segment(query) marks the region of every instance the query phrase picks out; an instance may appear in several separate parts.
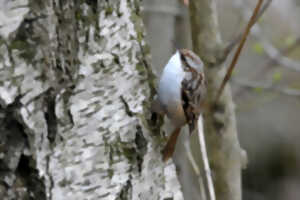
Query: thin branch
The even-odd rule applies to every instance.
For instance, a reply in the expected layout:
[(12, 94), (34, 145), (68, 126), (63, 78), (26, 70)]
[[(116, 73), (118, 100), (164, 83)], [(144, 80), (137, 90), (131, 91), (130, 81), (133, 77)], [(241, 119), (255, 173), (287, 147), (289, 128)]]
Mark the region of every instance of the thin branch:
[(281, 93), (282, 94), (286, 95), (299, 97), (300, 95), (300, 91), (299, 89), (285, 88), (277, 86), (273, 86), (272, 82), (269, 83), (263, 82), (252, 81), (240, 79), (235, 78), (235, 79), (231, 80), (234, 81), (232, 82), (238, 84), (243, 87), (256, 88), (258, 88), (270, 90)]
[[(267, 40), (264, 38), (260, 27), (258, 24), (256, 24), (252, 27), (251, 34), (252, 35), (258, 39), (262, 46), (267, 56), (269, 56), (271, 59), (276, 60), (277, 63), (283, 66), (291, 69), (296, 71), (300, 71), (300, 62), (289, 58), (283, 55), (280, 50), (279, 50), (275, 47)], [(247, 13), (249, 13), (249, 10), (244, 6), (242, 2), (238, 5), (237, 4), (238, 9), (243, 10), (242, 15), (243, 13), (242, 17), (244, 18), (245, 21), (247, 18)]]
[[(222, 60), (224, 61), (235, 46), (241, 41), (243, 34), (243, 32), (242, 32), (237, 35), (239, 36), (237, 36), (230, 42), (229, 43), (225, 48), (222, 56)], [(259, 12), (256, 17), (253, 24), (252, 23), (252, 27), (264, 13), (270, 5), (272, 1), (273, 0), (267, 0), (259, 11)]]
[[(188, 159), (190, 162), (198, 178), (200, 189), (201, 199), (206, 200), (216, 200), (214, 187), (211, 175), (211, 170), (209, 165), (205, 141), (204, 136), (203, 120), (202, 116), (199, 116), (198, 123), (198, 136), (200, 148), (202, 163), (201, 162), (203, 173), (200, 172), (200, 170), (192, 154), (189, 141), (185, 142), (184, 144), (186, 151)], [(203, 174), (205, 175), (205, 185), (203, 179), (203, 178)]]
[[(270, 58), (261, 66), (257, 68), (259, 69), (254, 76), (253, 80), (252, 81), (256, 80), (263, 77), (264, 75), (268, 73), (269, 70), (273, 68), (273, 66), (278, 64), (278, 60), (273, 58)], [(285, 56), (294, 50), (298, 47), (299, 47), (300, 43), (300, 37), (299, 37), (295, 40), (296, 41), (289, 46), (278, 50), (282, 56)], [(241, 87), (240, 89), (238, 89), (234, 95), (237, 96), (241, 96), (247, 90), (243, 90)]]
[[(278, 50), (280, 54), (280, 55), (285, 56), (297, 48), (300, 44), (300, 37), (296, 38), (295, 42), (294, 42), (289, 46)], [(276, 58), (270, 57), (270, 58), (265, 64), (262, 68), (262, 69), (266, 69), (273, 65), (275, 65), (279, 63), (279, 64), (283, 62), (278, 61), (278, 59)], [(300, 62), (299, 65), (300, 67)]]
[(281, 54), (279, 50), (261, 36), (261, 31), (259, 26), (255, 26), (254, 29), (253, 34), (260, 42), (265, 51), (266, 55), (270, 57), (271, 59), (276, 60), (277, 63), (282, 66), (299, 72), (300, 70), (300, 61), (296, 61), (285, 56)]
[(237, 62), (242, 49), (244, 45), (248, 35), (252, 26), (255, 22), (255, 20), (258, 14), (258, 12), (263, 2), (263, 0), (258, 0), (258, 2), (255, 9), (254, 10), (253, 14), (250, 19), (248, 24), (242, 37), (242, 39), (234, 56), (231, 64), (229, 68), (219, 89), (217, 93), (216, 102), (218, 101), (222, 93), (226, 83), (230, 78), (234, 68)]
[(206, 183), (205, 186), (207, 187), (208, 197), (209, 195), (209, 200), (216, 200), (215, 192), (213, 183), (211, 175), (211, 170), (209, 164), (206, 147), (205, 138), (204, 140), (204, 135), (203, 120), (202, 115), (200, 115), (198, 121), (198, 135), (200, 148), (201, 156), (203, 164)]
[(186, 142), (184, 144), (187, 156), (188, 159), (191, 164), (192, 167), (195, 173), (198, 178), (200, 193), (201, 196), (201, 200), (207, 200), (207, 196), (204, 185), (202, 174), (201, 175), (200, 170), (196, 162), (192, 153), (190, 144), (190, 140), (186, 140)]

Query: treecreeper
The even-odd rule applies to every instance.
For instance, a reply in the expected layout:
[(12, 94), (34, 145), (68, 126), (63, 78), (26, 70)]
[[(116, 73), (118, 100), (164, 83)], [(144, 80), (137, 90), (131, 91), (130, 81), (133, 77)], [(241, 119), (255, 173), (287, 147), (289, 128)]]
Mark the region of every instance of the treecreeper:
[(174, 55), (170, 59), (164, 68), (160, 78), (156, 97), (152, 105), (153, 111), (162, 115), (166, 114), (175, 128), (171, 134), (166, 145), (163, 150), (163, 160), (166, 161), (173, 155), (175, 148), (177, 139), (182, 127), (187, 124), (189, 127), (190, 134), (196, 130), (197, 130), (197, 121), (199, 116), (203, 110), (206, 90), (206, 83), (204, 73), (204, 66), (202, 61), (195, 53), (190, 50), (185, 49), (181, 49), (176, 51)]

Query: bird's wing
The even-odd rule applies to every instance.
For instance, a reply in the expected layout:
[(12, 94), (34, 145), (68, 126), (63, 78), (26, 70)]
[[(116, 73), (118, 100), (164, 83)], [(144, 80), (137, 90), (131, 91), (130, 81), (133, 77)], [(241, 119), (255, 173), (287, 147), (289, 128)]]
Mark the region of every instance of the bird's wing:
[(204, 98), (205, 92), (204, 76), (202, 72), (198, 72), (196, 71), (192, 68), (186, 67), (185, 70), (185, 76), (182, 82), (181, 93), (182, 105), (188, 125), (189, 125), (190, 133), (194, 131), (196, 124), (198, 118), (201, 113), (201, 106)]

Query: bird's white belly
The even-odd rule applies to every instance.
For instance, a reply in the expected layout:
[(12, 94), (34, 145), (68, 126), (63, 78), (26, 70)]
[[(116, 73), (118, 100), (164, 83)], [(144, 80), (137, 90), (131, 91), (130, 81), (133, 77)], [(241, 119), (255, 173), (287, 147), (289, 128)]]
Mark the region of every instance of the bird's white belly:
[(183, 125), (186, 121), (184, 113), (182, 106), (181, 95), (181, 83), (184, 77), (185, 72), (184, 72), (179, 64), (175, 62), (180, 62), (180, 59), (178, 51), (174, 56), (172, 56), (165, 68), (161, 77), (159, 85), (158, 98), (166, 112), (168, 116), (174, 124), (174, 125), (178, 127)]

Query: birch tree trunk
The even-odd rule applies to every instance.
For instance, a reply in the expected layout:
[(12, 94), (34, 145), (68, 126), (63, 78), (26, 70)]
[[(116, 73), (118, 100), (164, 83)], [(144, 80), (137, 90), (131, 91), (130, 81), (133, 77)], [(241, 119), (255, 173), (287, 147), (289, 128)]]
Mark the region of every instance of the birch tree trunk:
[(161, 146), (160, 127), (153, 122), (149, 108), (153, 94), (153, 76), (146, 60), (148, 54), (144, 39), (144, 30), (140, 15), (140, 2), (136, 0), (105, 0), (93, 1), (49, 0), (41, 1), (19, 0), (2, 0), (0, 4), (0, 108), (0, 195), (1, 199), (46, 199), (50, 200), (73, 199), (183, 199), (173, 163), (166, 166), (161, 159)]
[(195, 52), (200, 56), (205, 64), (205, 74), (208, 82), (207, 87), (207, 100), (209, 111), (204, 114), (204, 126), (207, 143), (208, 155), (212, 172), (217, 200), (241, 200), (242, 196), (241, 179), (241, 170), (246, 162), (246, 153), (240, 147), (237, 135), (236, 122), (234, 110), (234, 105), (229, 86), (226, 87), (219, 101), (215, 102), (217, 91), (224, 76), (225, 69), (219, 59), (222, 53), (223, 47), (218, 23), (218, 19), (215, 0), (200, 0), (198, 1), (190, 1), (190, 14), (192, 34), (192, 38)]

